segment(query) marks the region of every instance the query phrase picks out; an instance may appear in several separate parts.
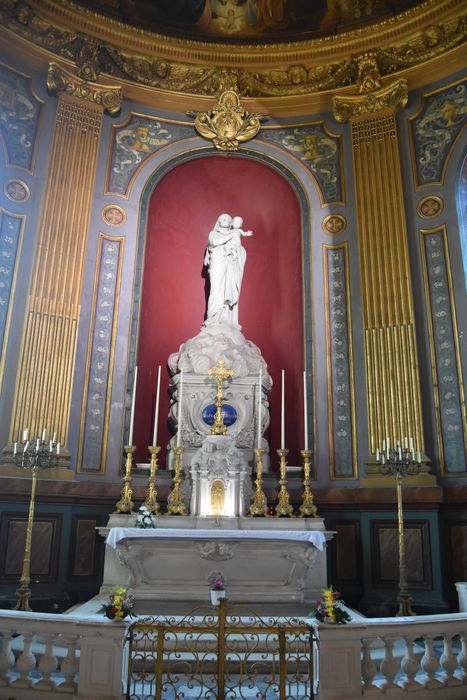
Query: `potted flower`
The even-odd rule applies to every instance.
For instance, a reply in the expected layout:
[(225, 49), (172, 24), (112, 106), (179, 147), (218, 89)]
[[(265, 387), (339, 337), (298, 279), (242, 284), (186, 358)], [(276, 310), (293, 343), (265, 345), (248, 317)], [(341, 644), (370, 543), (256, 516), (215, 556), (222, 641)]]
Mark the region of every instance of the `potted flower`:
[(133, 615), (132, 611), (135, 604), (135, 599), (128, 591), (126, 587), (114, 587), (109, 595), (109, 600), (103, 603), (102, 608), (99, 610), (109, 619), (114, 620), (121, 620), (128, 616), (132, 617)]
[(316, 601), (316, 608), (309, 616), (314, 618), (321, 622), (336, 624), (344, 624), (352, 620), (350, 616), (343, 606), (346, 605), (345, 604), (341, 597), (339, 592), (333, 590), (332, 586), (323, 590), (323, 600)]
[(212, 605), (216, 606), (220, 605), (221, 598), (226, 598), (226, 591), (224, 587), (224, 582), (221, 575), (216, 575), (211, 582), (211, 592), (210, 590), (211, 597), (211, 601)]

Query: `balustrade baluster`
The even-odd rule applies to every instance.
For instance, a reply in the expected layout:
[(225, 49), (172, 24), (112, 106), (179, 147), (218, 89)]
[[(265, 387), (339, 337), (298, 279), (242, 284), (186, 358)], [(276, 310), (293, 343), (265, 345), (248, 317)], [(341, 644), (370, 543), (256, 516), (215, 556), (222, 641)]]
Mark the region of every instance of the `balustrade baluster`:
[(462, 631), (459, 636), (460, 636), (461, 645), (461, 649), (458, 655), (457, 660), (458, 664), (462, 670), (462, 678), (463, 684), (467, 684), (467, 645), (466, 634)]
[(11, 649), (12, 633), (6, 631), (2, 633), (2, 645), (0, 651), (0, 686), (5, 686), (9, 684), (10, 680), (8, 674), (9, 672), (15, 664), (15, 658)]
[(435, 678), (435, 674), (440, 668), (438, 657), (436, 655), (433, 648), (433, 637), (425, 636), (424, 640), (425, 644), (425, 652), (420, 663), (421, 667), (428, 677), (426, 681), (422, 682), (425, 688), (438, 688), (443, 684)]
[(400, 687), (394, 680), (400, 669), (400, 662), (393, 656), (393, 649), (396, 639), (392, 637), (386, 637), (382, 640), (384, 644), (384, 657), (381, 662), (380, 671), (384, 675), (386, 680), (383, 687), (386, 692), (390, 691), (394, 686)]
[(372, 644), (374, 640), (373, 638), (364, 638), (362, 641), (362, 669), (363, 687), (365, 691), (376, 690), (376, 686), (372, 685), (378, 670), (377, 664), (373, 659), (371, 654), (372, 650)]
[(30, 674), (36, 667), (36, 658), (31, 649), (34, 633), (23, 633), (23, 650), (16, 662), (16, 668), (20, 675), (12, 684), (15, 687), (28, 688), (32, 686), (32, 679), (30, 678)]
[(51, 677), (58, 667), (58, 662), (53, 649), (53, 645), (55, 638), (55, 634), (44, 634), (40, 636), (45, 642), (45, 649), (44, 653), (40, 659), (38, 665), (38, 669), (42, 672), (42, 677), (35, 685), (35, 689), (46, 690), (52, 690), (56, 687)]
[(69, 636), (62, 635), (61, 640), (68, 649), (67, 655), (61, 662), (60, 670), (65, 679), (65, 681), (56, 687), (57, 692), (71, 693), (75, 692), (77, 686), (75, 679), (78, 670), (77, 651), (77, 638)]
[(414, 651), (414, 639), (410, 637), (403, 637), (406, 645), (406, 651), (401, 663), (401, 671), (407, 676), (407, 680), (403, 684), (404, 690), (422, 690), (422, 685), (415, 680), (416, 675), (420, 667)]
[(461, 685), (462, 681), (455, 675), (458, 665), (457, 659), (452, 649), (453, 637), (447, 633), (443, 636), (444, 646), (443, 653), (440, 659), (440, 664), (446, 674), (446, 685), (453, 686)]

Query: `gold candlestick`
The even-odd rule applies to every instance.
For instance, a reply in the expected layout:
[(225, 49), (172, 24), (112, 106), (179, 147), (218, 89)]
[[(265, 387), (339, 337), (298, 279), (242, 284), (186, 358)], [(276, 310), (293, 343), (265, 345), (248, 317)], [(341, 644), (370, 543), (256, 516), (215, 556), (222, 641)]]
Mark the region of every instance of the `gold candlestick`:
[(288, 449), (278, 449), (277, 453), (280, 459), (280, 478), (279, 482), (280, 488), (278, 503), (275, 512), (276, 517), (291, 517), (293, 514), (293, 508), (289, 502), (289, 494), (286, 487), (287, 483), (286, 476), (286, 457), (288, 453)]
[(256, 465), (255, 495), (250, 507), (249, 514), (252, 516), (265, 516), (268, 511), (267, 500), (262, 487), (263, 482), (262, 479), (262, 470), (263, 466), (262, 461), (262, 457), (264, 453), (264, 449), (258, 448), (254, 449)]
[(173, 484), (173, 488), (168, 497), (167, 502), (168, 506), (167, 515), (173, 514), (186, 515), (186, 509), (180, 494), (181, 472), (181, 458), (184, 448), (182, 447), (174, 447), (175, 460)]
[(17, 602), (14, 609), (17, 610), (31, 612), (29, 601), (31, 595), (31, 591), (29, 586), (30, 582), (30, 567), (31, 551), (32, 533), (35, 505), (35, 498), (38, 467), (33, 467), (31, 471), (32, 476), (31, 491), (28, 519), (26, 533), (26, 538), (22, 572), (20, 580), (20, 585), (16, 592)]
[(130, 445), (123, 448), (127, 454), (125, 468), (125, 475), (121, 492), (121, 499), (116, 505), (117, 512), (124, 513), (132, 513), (134, 504), (131, 499), (133, 494), (131, 487), (132, 476), (131, 478), (133, 455), (136, 449), (135, 446)]
[(146, 491), (146, 498), (143, 505), (155, 515), (159, 515), (160, 511), (160, 507), (157, 501), (157, 491), (155, 485), (158, 458), (158, 454), (160, 451), (160, 446), (147, 446), (151, 456), (150, 465), (150, 469), (148, 481), (148, 487)]
[(310, 462), (311, 450), (302, 450), (301, 453), (303, 459), (304, 469), (304, 477), (303, 484), (304, 488), (302, 500), (302, 503), (299, 509), (299, 512), (302, 517), (319, 517), (313, 499), (313, 495), (310, 489)]

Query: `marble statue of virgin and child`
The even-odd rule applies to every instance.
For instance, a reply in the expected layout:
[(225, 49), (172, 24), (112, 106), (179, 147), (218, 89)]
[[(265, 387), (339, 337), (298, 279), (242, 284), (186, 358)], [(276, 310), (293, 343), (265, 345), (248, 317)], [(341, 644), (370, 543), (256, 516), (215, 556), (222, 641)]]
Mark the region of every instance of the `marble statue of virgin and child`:
[(209, 234), (208, 243), (204, 261), (209, 270), (210, 288), (205, 326), (214, 323), (229, 323), (238, 324), (238, 305), (246, 257), (246, 251), (242, 244), (241, 238), (253, 236), (253, 231), (242, 231), (243, 219), (239, 216), (232, 217), (225, 213), (220, 215), (214, 227)]

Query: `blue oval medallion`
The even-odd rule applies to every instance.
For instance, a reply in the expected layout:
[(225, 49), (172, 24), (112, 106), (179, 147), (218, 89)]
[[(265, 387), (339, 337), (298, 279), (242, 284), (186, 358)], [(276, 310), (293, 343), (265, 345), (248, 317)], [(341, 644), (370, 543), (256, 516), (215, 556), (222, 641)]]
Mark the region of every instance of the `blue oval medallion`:
[[(224, 404), (222, 413), (223, 415), (223, 423), (228, 427), (235, 423), (237, 419), (237, 412), (232, 406), (228, 404)], [(202, 418), (205, 423), (210, 426), (214, 423), (215, 419), (216, 407), (213, 403), (204, 408), (202, 414)]]

